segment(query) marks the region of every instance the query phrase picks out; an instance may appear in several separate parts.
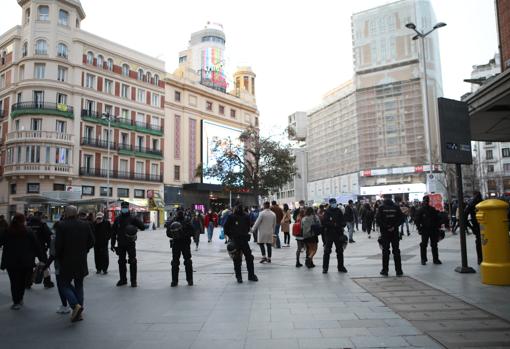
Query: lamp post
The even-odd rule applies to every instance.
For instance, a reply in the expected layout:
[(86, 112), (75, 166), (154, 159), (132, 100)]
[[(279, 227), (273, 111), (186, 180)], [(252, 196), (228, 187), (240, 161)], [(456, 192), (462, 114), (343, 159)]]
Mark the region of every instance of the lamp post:
[[(111, 124), (111, 117), (109, 113), (103, 113), (101, 118), (107, 120), (108, 124), (107, 140), (107, 164), (108, 162), (107, 169), (107, 196), (106, 203), (107, 213), (108, 215), (108, 210), (110, 195), (110, 144)], [(109, 218), (107, 215), (107, 219)]]
[(429, 100), (428, 95), (428, 91), (427, 64), (425, 54), (426, 54), (425, 47), (425, 38), (434, 31), (442, 27), (446, 26), (446, 23), (440, 22), (434, 25), (433, 28), (426, 32), (421, 32), (416, 29), (416, 25), (412, 22), (405, 25), (408, 28), (414, 31), (417, 34), (411, 39), (414, 40), (421, 39), (421, 47), (423, 70), (424, 78), (423, 76), (424, 84), (425, 97), (424, 110), (424, 117), (425, 125), (427, 136), (428, 158), (429, 162), (429, 177), (426, 182), (427, 184), (427, 192), (430, 193), (430, 180), (433, 176), (433, 162), (432, 145), (430, 125), (429, 111), (428, 104)]

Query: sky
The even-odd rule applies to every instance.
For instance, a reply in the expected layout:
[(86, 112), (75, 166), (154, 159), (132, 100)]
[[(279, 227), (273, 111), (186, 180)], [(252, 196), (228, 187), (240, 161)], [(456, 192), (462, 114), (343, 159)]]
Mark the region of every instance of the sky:
[[(222, 23), (226, 36), (226, 69), (230, 77), (237, 66), (250, 65), (256, 74), (256, 92), (262, 130), (284, 129), (288, 115), (300, 110), (307, 111), (318, 105), (325, 93), (351, 78), (353, 74), (351, 24), (351, 14), (391, 2), (387, 0), (250, 0), (217, 0), (213, 1), (197, 0), (176, 1), (160, 0), (80, 0), (87, 16), (81, 25), (82, 29), (165, 61), (167, 72), (173, 72), (178, 64), (178, 52), (187, 48), (191, 33), (203, 28), (208, 21)], [(438, 21), (447, 23), (446, 27), (439, 29), (440, 52), (443, 77), (443, 93), (446, 98), (458, 99), (471, 88), (463, 79), (469, 78), (473, 65), (487, 63), (497, 51), (497, 34), (495, 21), (494, 0), (431, 0)], [(21, 10), (16, 0), (0, 0), (0, 34), (21, 22)]]

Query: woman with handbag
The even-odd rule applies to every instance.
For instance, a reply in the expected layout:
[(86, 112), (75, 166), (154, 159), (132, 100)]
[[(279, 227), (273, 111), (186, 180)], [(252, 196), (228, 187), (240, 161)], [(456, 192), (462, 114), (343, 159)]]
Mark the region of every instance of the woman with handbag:
[(296, 258), (296, 267), (302, 267), (302, 264), (300, 262), (300, 256), (301, 252), (304, 248), (303, 235), (302, 237), (301, 221), (305, 214), (305, 212), (304, 208), (300, 208), (298, 212), (295, 222), (292, 227), (292, 231), (293, 235), (295, 238), (297, 243)]
[(291, 213), (289, 208), (290, 207), (286, 204), (283, 205), (283, 210), (284, 214), (282, 219), (280, 223), (281, 225), (281, 229), (284, 235), (284, 243), (283, 247), (290, 247), (290, 233)]
[(305, 265), (309, 268), (315, 267), (313, 262), (313, 258), (317, 252), (318, 244), (318, 235), (320, 235), (321, 224), (319, 218), (315, 215), (312, 207), (308, 207), (305, 212), (306, 214), (301, 221), (301, 226), (303, 241), (305, 245), (306, 249), (306, 256)]

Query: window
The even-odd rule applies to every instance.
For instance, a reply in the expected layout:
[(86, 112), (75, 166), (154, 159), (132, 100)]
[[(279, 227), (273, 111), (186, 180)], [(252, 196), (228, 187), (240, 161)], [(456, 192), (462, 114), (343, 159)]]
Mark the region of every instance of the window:
[(67, 132), (66, 131), (66, 121), (56, 120), (56, 129), (55, 127), (56, 132), (63, 133)]
[(146, 123), (145, 122), (145, 115), (141, 113), (137, 113), (136, 118), (136, 122), (140, 124)]
[(153, 93), (152, 96), (152, 106), (156, 107), (160, 107), (160, 95), (158, 94)]
[(94, 55), (93, 52), (89, 51), (87, 54), (87, 60), (86, 58), (87, 64), (93, 64), (94, 59)]
[(67, 11), (60, 9), (59, 11), (59, 15), (58, 24), (64, 26), (68, 26), (69, 24), (69, 14)]
[(68, 57), (68, 48), (65, 44), (61, 43), (60, 42), (57, 46), (57, 56), (63, 58), (67, 59)]
[(87, 173), (90, 173), (92, 167), (93, 161), (93, 157), (90, 155), (84, 155), (84, 166)]
[(129, 76), (129, 74), (130, 68), (128, 64), (123, 64), (122, 67), (122, 75), (125, 76)]
[(506, 172), (510, 172), (510, 163), (504, 163), (503, 166), (503, 171)]
[(77, 18), (75, 22), (76, 29), (77, 28), (81, 27), (80, 26), (80, 20)]
[(35, 52), (36, 55), (47, 55), (47, 43), (44, 39), (40, 39), (36, 41)]
[(180, 102), (181, 100), (181, 92), (177, 91), (175, 91), (174, 94), (174, 99), (176, 102)]
[(49, 19), (49, 7), (47, 6), (39, 6), (38, 9), (38, 20), (41, 21), (48, 21)]
[(113, 81), (108, 79), (105, 79), (104, 92), (109, 94), (113, 94)]
[(174, 165), (174, 180), (176, 181), (180, 181), (180, 166), (176, 165)]
[(139, 189), (134, 189), (134, 197), (137, 198), (145, 198), (145, 190)]
[(141, 103), (145, 103), (146, 101), (146, 94), (145, 90), (141, 89), (138, 89), (137, 94), (137, 101)]
[(28, 53), (28, 43), (26, 42), (24, 42), (22, 48), (22, 57), (26, 57)]
[(55, 150), (55, 162), (58, 164), (68, 164), (69, 162), (69, 149), (67, 148), (61, 147), (57, 147)]
[(122, 109), (121, 116), (122, 119), (127, 120), (129, 119), (129, 110), (125, 109)]
[(103, 68), (104, 68), (104, 57), (102, 55), (98, 55), (97, 58), (97, 66)]
[(152, 150), (156, 151), (159, 150), (159, 140), (157, 139), (153, 139), (152, 142)]
[(114, 66), (113, 59), (109, 58), (107, 61), (107, 69), (110, 71), (114, 70), (113, 69), (113, 64)]
[(10, 194), (16, 194), (16, 191), (17, 187), (16, 183), (11, 183), (10, 188)]
[(113, 109), (112, 105), (106, 105), (105, 103), (105, 108), (104, 113), (110, 116), (114, 115), (113, 114)]
[(110, 198), (113, 194), (113, 188), (111, 187), (100, 187), (100, 196), (110, 196)]
[(150, 72), (147, 72), (146, 74), (146, 78), (148, 83), (151, 83), (152, 76)]
[(223, 105), (219, 105), (219, 113), (220, 115), (224, 115), (225, 113), (225, 107)]
[(141, 150), (143, 148), (143, 144), (144, 138), (143, 136), (137, 136), (137, 141), (136, 145), (138, 150)]
[(25, 162), (30, 163), (40, 163), (40, 146), (30, 145), (32, 146), (26, 146)]
[(85, 196), (93, 196), (95, 193), (95, 187), (93, 186), (89, 186), (83, 185), (82, 188), (82, 195)]
[(138, 73), (137, 76), (138, 80), (143, 80), (144, 76), (144, 72), (143, 69), (139, 68), (141, 69), (138, 69)]
[(492, 142), (485, 142), (485, 145), (492, 145)]
[(120, 161), (119, 168), (120, 172), (124, 174), (126, 174), (128, 171), (128, 160), (122, 159)]
[(95, 87), (95, 76), (91, 74), (87, 74), (86, 77), (86, 87), (94, 89)]
[(88, 140), (90, 143), (90, 141), (93, 137), (93, 132), (94, 128), (90, 126), (86, 126), (84, 130), (84, 138)]
[(502, 157), (510, 157), (510, 148), (502, 148)]
[(55, 183), (53, 185), (53, 191), (64, 191), (66, 190), (66, 186), (65, 184)]
[(27, 8), (25, 11), (25, 22), (23, 23), (28, 24), (30, 21), (30, 17), (31, 11), (30, 13), (30, 8)]
[(95, 110), (95, 102), (91, 100), (86, 100), (85, 105), (86, 110), (88, 113), (88, 115), (91, 115)]
[(486, 159), (488, 160), (492, 160), (493, 158), (493, 154), (492, 150), (486, 150)]
[(4, 88), (5, 86), (5, 74), (1, 74), (0, 77), (0, 88)]
[(67, 95), (61, 93), (57, 93), (57, 104), (67, 105)]
[(154, 76), (154, 83), (155, 85), (159, 85), (159, 76), (160, 75), (156, 74)]
[(42, 119), (31, 119), (31, 126), (30, 130), (34, 131), (38, 131), (41, 130), (42, 126)]
[(58, 66), (57, 79), (58, 81), (65, 82), (67, 81), (67, 73), (68, 69), (66, 67)]
[(160, 118), (155, 116), (154, 115), (151, 119), (151, 123), (154, 128), (159, 129), (161, 124), (160, 123)]
[(236, 110), (232, 109), (230, 111), (230, 116), (233, 118), (237, 117), (236, 116)]
[(208, 111), (212, 111), (213, 105), (213, 103), (209, 101), (206, 101), (206, 110)]
[(121, 133), (121, 145), (125, 146), (129, 145), (129, 134), (127, 133)]
[(103, 157), (102, 160), (101, 165), (101, 169), (104, 171), (108, 171), (112, 169), (111, 162), (111, 157)]
[(16, 120), (15, 121), (14, 126), (14, 130), (19, 131), (20, 129), (20, 120), (18, 119)]
[(157, 164), (151, 164), (151, 175), (155, 176), (159, 175), (159, 165)]
[(33, 100), (35, 104), (36, 108), (42, 108), (42, 107), (44, 103), (44, 91), (33, 91)]
[(494, 172), (494, 165), (487, 165), (487, 172), (492, 173), (490, 172)]
[(128, 198), (129, 196), (129, 189), (127, 188), (119, 188), (118, 187), (117, 192), (118, 197), (123, 198)]
[(129, 86), (124, 84), (122, 84), (121, 91), (121, 97), (124, 98), (129, 98)]
[(179, 63), (183, 63), (187, 61), (187, 56), (183, 56), (179, 57)]
[(40, 189), (40, 184), (38, 183), (27, 183), (27, 193), (39, 193)]
[(45, 64), (41, 63), (35, 63), (34, 68), (34, 78), (37, 79), (44, 79), (45, 77)]

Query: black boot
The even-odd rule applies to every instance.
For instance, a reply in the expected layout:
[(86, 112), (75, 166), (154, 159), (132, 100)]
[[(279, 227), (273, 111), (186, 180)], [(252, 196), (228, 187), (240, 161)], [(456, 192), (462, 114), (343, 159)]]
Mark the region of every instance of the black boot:
[(393, 253), (394, 262), (395, 266), (396, 274), (398, 276), (402, 276), (403, 274), (402, 270), (402, 266), (400, 250), (394, 250)]
[[(258, 279), (254, 272), (254, 264), (253, 262), (254, 258), (252, 254), (245, 256), (248, 274), (248, 280), (253, 281), (258, 281)], [(240, 274), (241, 263), (239, 266), (239, 272)]]
[(337, 269), (338, 271), (343, 273), (347, 273), (347, 270), (344, 265), (344, 261), (343, 250), (341, 252), (337, 252)]
[(308, 268), (312, 268), (310, 259), (311, 258), (307, 257), (305, 259), (305, 266)]
[(427, 259), (427, 245), (425, 245), (422, 243), (420, 243), (420, 251), (421, 261), (422, 265), (426, 265)]
[(242, 268), (242, 260), (235, 260), (233, 261), (234, 265), (235, 276), (236, 278), (238, 283), (242, 283), (243, 282), (242, 277), (241, 266)]
[(191, 259), (189, 260), (184, 262), (185, 266), (186, 279), (189, 286), (193, 286), (193, 274), (192, 261)]
[(137, 287), (137, 263), (135, 262), (130, 264), (130, 275), (131, 287)]
[(296, 267), (302, 267), (302, 264), (300, 262), (300, 250), (298, 249), (296, 253)]
[(388, 275), (389, 265), (389, 251), (383, 251), (382, 256), (382, 269), (380, 274), (386, 276)]
[(43, 281), (44, 288), (52, 288), (54, 287), (54, 283), (51, 280), (51, 276), (47, 276), (49, 277), (45, 277)]
[(127, 275), (126, 277), (127, 272), (127, 268), (125, 263), (119, 263), (119, 272), (120, 278), (118, 282), (117, 281), (117, 286), (122, 286), (127, 284)]
[(329, 263), (330, 255), (325, 253), (323, 257), (323, 272), (325, 275), (328, 271), (329, 267)]
[(174, 287), (178, 285), (179, 266), (178, 263), (176, 266), (172, 261), (172, 266), (171, 270), (172, 274), (172, 278), (171, 287)]

